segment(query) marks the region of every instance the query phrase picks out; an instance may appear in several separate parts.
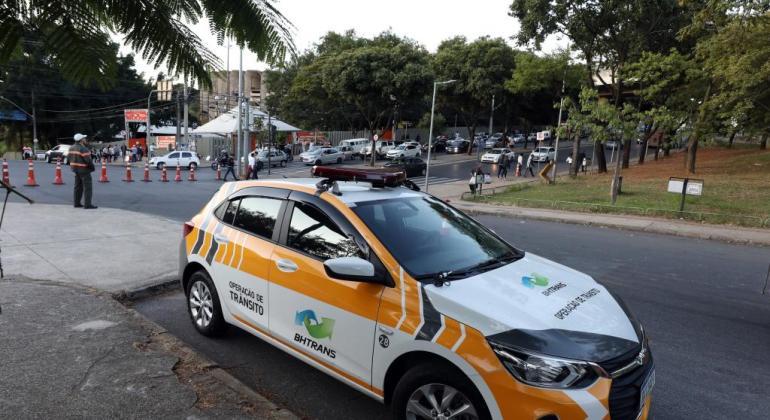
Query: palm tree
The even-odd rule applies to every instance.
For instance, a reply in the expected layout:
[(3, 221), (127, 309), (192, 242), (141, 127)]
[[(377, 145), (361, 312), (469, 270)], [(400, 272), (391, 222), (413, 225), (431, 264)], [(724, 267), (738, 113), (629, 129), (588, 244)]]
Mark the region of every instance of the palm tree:
[(196, 80), (204, 86), (210, 86), (209, 70), (221, 68), (220, 60), (205, 46), (199, 36), (188, 27), (204, 18), (209, 20), (211, 30), (220, 43), (226, 38), (234, 39), (236, 43), (256, 53), (259, 59), (271, 63), (283, 62), (287, 54), (294, 54), (295, 50), (291, 35), (292, 24), (273, 6), (272, 0), (3, 0), (0, 4), (0, 64), (30, 48), (42, 49), (68, 79), (84, 84), (96, 84), (106, 88), (110, 85), (109, 77), (117, 66), (114, 50), (110, 48), (111, 35), (122, 36), (123, 43), (157, 66), (165, 65), (170, 73)]

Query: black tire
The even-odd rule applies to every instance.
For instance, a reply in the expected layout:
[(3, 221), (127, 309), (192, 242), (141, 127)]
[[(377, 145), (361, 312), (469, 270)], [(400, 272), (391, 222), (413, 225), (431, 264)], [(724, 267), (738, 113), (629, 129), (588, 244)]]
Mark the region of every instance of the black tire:
[(52, 163), (52, 159), (50, 155), (50, 153), (47, 157), (46, 161), (48, 161), (46, 162), (50, 164)]
[(283, 160), (280, 162), (280, 166), (282, 167), (286, 167), (287, 165), (287, 160)]
[(421, 175), (423, 175), (424, 176), (426, 172), (426, 168), (422, 168), (420, 174)]
[(339, 164), (343, 163), (342, 162), (342, 158), (337, 158), (337, 159), (336, 163)]
[(188, 167), (188, 170), (196, 169), (197, 170), (198, 165), (196, 163), (192, 162)]
[(315, 166), (319, 166), (322, 165), (322, 161), (320, 160), (316, 160), (314, 163)]
[(438, 384), (449, 385), (464, 394), (474, 407), (480, 419), (485, 420), (491, 420), (491, 415), (479, 392), (469, 379), (456, 368), (445, 363), (425, 363), (414, 367), (402, 376), (394, 389), (391, 403), (392, 417), (397, 420), (406, 420), (406, 409), (410, 396), (420, 387), (430, 384)]
[(217, 167), (217, 163), (216, 162), (212, 162), (211, 165), (211, 169), (215, 171), (216, 171)]
[(156, 166), (157, 170), (161, 170), (165, 167), (165, 163), (163, 162), (158, 162)]
[[(227, 325), (223, 317), (219, 300), (218, 294), (214, 285), (208, 274), (204, 270), (199, 270), (192, 274), (187, 284), (186, 296), (188, 311), (191, 321), (198, 332), (205, 336), (213, 337), (222, 335), (227, 329)], [(210, 321), (204, 325), (196, 321), (195, 316), (193, 315), (191, 294), (198, 283), (203, 283), (210, 293), (211, 303), (211, 313)]]

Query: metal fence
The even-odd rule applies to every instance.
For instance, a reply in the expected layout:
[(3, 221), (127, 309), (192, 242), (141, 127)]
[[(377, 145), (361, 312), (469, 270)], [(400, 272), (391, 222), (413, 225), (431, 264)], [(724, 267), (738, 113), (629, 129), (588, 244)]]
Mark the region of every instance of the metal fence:
[[(692, 211), (682, 211), (665, 209), (614, 205), (598, 203), (519, 198), (506, 199), (505, 204), (511, 204), (517, 207), (540, 208), (591, 213), (614, 214), (621, 214), (687, 220), (715, 224), (732, 224), (749, 227), (770, 228), (770, 216), (766, 217)], [(515, 184), (511, 186), (482, 189), (481, 193), (474, 194), (469, 192), (463, 193), (461, 199), (468, 201), (473, 201), (489, 203), (495, 203), (495, 196), (503, 193), (519, 191), (528, 188), (527, 184)]]

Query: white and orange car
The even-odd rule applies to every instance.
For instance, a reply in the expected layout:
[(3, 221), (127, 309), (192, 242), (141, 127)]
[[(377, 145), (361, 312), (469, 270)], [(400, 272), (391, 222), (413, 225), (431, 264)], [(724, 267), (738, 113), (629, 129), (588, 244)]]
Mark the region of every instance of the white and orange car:
[(649, 414), (655, 369), (643, 330), (616, 296), (585, 274), (514, 248), (488, 229), (441, 200), (420, 192), (402, 174), (315, 166), (313, 174), (322, 178), (232, 182), (224, 185), (198, 215), (186, 223), (180, 251), (180, 275), (193, 325), (204, 335), (218, 335), (229, 325), (237, 326), (380, 401), (391, 405), (395, 419), (646, 419)]

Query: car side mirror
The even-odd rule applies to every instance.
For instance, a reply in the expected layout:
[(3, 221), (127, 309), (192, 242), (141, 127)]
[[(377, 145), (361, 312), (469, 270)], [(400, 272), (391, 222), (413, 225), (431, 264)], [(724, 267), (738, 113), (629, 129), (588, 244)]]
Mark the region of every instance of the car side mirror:
[(327, 275), (332, 278), (343, 280), (370, 283), (384, 283), (375, 274), (375, 269), (373, 263), (358, 257), (342, 257), (325, 260), (324, 267)]

